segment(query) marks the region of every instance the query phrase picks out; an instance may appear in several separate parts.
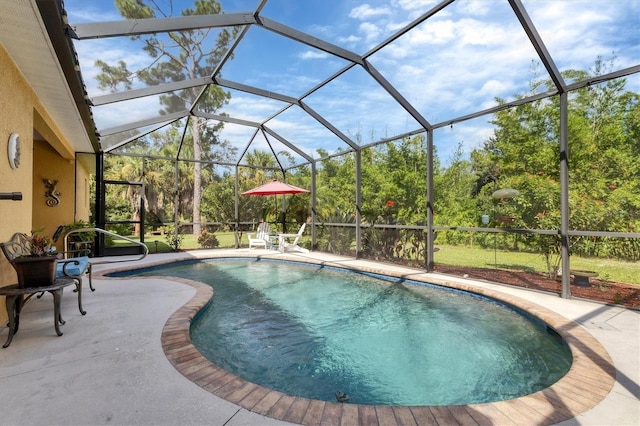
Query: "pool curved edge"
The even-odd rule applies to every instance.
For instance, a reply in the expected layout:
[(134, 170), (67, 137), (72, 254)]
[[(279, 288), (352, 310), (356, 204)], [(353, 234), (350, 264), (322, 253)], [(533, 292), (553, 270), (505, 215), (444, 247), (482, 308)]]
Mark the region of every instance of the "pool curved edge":
[[(213, 288), (203, 283), (176, 277), (161, 277), (192, 286), (196, 291), (195, 296), (170, 316), (164, 326), (161, 336), (162, 348), (168, 360), (185, 377), (211, 393), (250, 411), (276, 419), (299, 424), (360, 424), (364, 425), (421, 424), (555, 424), (575, 417), (599, 404), (610, 392), (615, 382), (616, 370), (608, 353), (599, 342), (578, 324), (550, 310), (521, 298), (459, 282), (451, 281), (422, 272), (411, 271), (410, 280), (427, 282), (483, 295), (517, 307), (540, 319), (560, 334), (570, 348), (574, 360), (567, 374), (550, 387), (532, 394), (509, 400), (487, 403), (450, 406), (379, 406), (335, 403), (290, 396), (249, 382), (217, 366), (204, 357), (191, 342), (190, 333), (191, 322), (213, 297)], [(304, 263), (319, 264), (409, 279), (406, 273), (304, 258)], [(236, 257), (258, 258), (256, 255), (240, 255)], [(167, 262), (156, 262), (145, 266), (158, 266)]]

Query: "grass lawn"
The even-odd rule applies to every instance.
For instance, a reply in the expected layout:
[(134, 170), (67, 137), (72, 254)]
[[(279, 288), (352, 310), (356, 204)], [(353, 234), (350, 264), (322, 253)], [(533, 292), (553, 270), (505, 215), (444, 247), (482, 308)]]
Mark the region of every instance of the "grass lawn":
[[(471, 267), (511, 269), (541, 272), (546, 272), (547, 268), (545, 260), (542, 254), (494, 250), (476, 247), (437, 245), (441, 249), (435, 253), (434, 258), (435, 262), (440, 264)], [(632, 262), (603, 258), (584, 258), (572, 256), (571, 261), (572, 269), (588, 270), (597, 272), (600, 279), (640, 285), (640, 262)], [(171, 251), (164, 235), (146, 235), (145, 241), (150, 253)], [(235, 237), (233, 232), (215, 232), (219, 244), (218, 248), (233, 248), (235, 244)], [(183, 235), (181, 249), (185, 250), (202, 248), (194, 235)], [(241, 240), (241, 247), (248, 247), (247, 236), (243, 234)]]
[[(149, 253), (164, 252), (172, 251), (164, 235), (145, 235), (145, 243), (149, 249)], [(216, 232), (215, 235), (220, 245), (216, 248), (231, 248), (235, 247), (235, 237), (233, 232)], [(199, 249), (203, 247), (197, 242), (197, 237), (191, 234), (184, 234), (183, 237), (180, 248), (186, 250)], [(248, 243), (245, 235), (243, 233), (241, 243), (241, 247), (244, 246), (248, 247)], [(130, 238), (137, 239), (136, 237), (128, 237)], [(157, 243), (157, 251), (156, 248), (156, 241)]]
[[(483, 249), (478, 247), (450, 246), (438, 244), (440, 250), (434, 254), (434, 262), (449, 265), (491, 268), (513, 269), (540, 272), (547, 272), (547, 267), (543, 254), (506, 251), (495, 251), (491, 249)], [(571, 269), (595, 271), (600, 279), (640, 285), (640, 262), (633, 262), (602, 258), (584, 258), (576, 256), (571, 256)]]

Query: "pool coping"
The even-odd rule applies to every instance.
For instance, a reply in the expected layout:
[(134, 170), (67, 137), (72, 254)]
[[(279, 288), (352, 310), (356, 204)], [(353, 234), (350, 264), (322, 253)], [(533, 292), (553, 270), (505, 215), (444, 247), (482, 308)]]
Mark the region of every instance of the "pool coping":
[[(213, 297), (213, 289), (204, 283), (177, 277), (161, 277), (192, 286), (196, 291), (194, 297), (170, 316), (164, 326), (161, 336), (162, 348), (169, 362), (185, 377), (202, 388), (215, 395), (248, 410), (274, 419), (306, 425), (323, 424), (360, 424), (364, 425), (425, 424), (553, 424), (573, 418), (598, 405), (612, 391), (617, 371), (608, 352), (596, 339), (578, 324), (548, 309), (524, 299), (452, 279), (445, 279), (423, 271), (400, 267), (375, 267), (354, 261), (347, 262), (306, 258), (293, 260), (287, 257), (270, 253), (266, 256), (250, 253), (226, 254), (218, 256), (210, 252), (200, 257), (191, 256), (171, 261), (199, 260), (221, 258), (275, 259), (329, 266), (431, 283), (490, 297), (518, 308), (541, 320), (558, 332), (570, 348), (573, 359), (569, 372), (552, 386), (532, 394), (505, 401), (464, 405), (442, 406), (389, 406), (346, 404), (295, 397), (248, 382), (210, 362), (193, 345), (190, 338), (190, 323)], [(100, 273), (104, 279), (111, 273), (140, 268), (128, 266), (109, 269)], [(145, 264), (143, 268), (152, 268), (169, 262), (163, 260)]]

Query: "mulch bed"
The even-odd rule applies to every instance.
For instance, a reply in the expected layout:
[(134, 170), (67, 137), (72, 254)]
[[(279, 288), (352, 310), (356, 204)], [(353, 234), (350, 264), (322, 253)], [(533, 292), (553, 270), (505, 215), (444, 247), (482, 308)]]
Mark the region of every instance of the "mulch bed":
[[(561, 281), (549, 279), (545, 274), (520, 270), (488, 269), (456, 266), (436, 265), (434, 271), (455, 276), (463, 276), (467, 274), (468, 278), (483, 280), (561, 294)], [(573, 297), (582, 298), (610, 304), (620, 305), (632, 308), (640, 308), (640, 286), (591, 278), (589, 286), (571, 285), (570, 292)]]

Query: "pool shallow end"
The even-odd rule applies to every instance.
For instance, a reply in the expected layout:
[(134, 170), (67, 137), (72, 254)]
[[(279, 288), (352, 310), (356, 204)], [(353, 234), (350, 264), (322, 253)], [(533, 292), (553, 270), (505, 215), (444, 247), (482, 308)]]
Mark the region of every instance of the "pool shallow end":
[[(554, 424), (577, 416), (593, 407), (603, 400), (612, 388), (615, 380), (615, 369), (609, 355), (599, 342), (577, 324), (551, 311), (522, 299), (459, 282), (437, 279), (432, 275), (418, 271), (388, 271), (371, 267), (357, 268), (344, 263), (323, 262), (311, 259), (304, 259), (310, 263), (318, 263), (434, 283), (473, 292), (497, 299), (526, 311), (543, 321), (559, 333), (571, 349), (573, 363), (567, 375), (550, 387), (530, 395), (506, 401), (470, 405), (414, 407), (368, 406), (327, 402), (294, 397), (270, 390), (245, 381), (219, 368), (203, 357), (191, 343), (189, 329), (191, 321), (213, 296), (213, 291), (208, 285), (178, 278), (173, 279), (196, 288), (196, 296), (171, 316), (165, 325), (162, 335), (162, 347), (169, 361), (186, 377), (208, 391), (248, 410), (277, 419), (300, 424), (413, 424), (467, 424), (476, 422), (480, 424)], [(254, 254), (245, 257), (257, 258)]]

